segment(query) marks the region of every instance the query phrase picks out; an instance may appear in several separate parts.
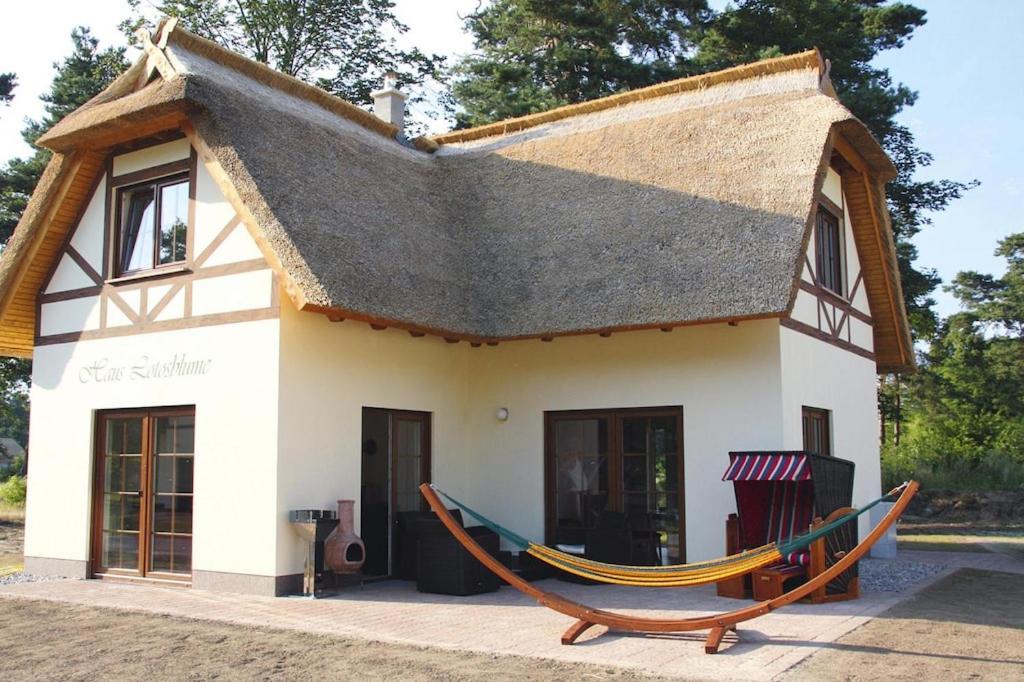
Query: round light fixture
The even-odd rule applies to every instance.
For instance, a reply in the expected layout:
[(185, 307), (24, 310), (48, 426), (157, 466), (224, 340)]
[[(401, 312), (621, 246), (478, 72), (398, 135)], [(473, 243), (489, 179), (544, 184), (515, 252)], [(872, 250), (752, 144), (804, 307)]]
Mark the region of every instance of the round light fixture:
[(500, 407), (495, 411), (495, 416), (498, 420), (503, 422), (508, 420), (510, 415), (508, 408)]

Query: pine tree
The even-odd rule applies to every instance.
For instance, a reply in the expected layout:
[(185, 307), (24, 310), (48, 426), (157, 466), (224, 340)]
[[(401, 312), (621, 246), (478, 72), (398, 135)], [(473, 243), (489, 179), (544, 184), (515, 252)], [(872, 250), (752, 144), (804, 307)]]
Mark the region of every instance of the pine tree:
[(475, 37), (476, 53), (461, 60), (455, 68), (454, 97), (462, 110), (456, 115), (459, 127), (478, 125), (588, 100), (695, 72), (689, 56), (700, 27), (711, 15), (704, 0), (587, 0), (581, 1), (497, 0), (466, 17), (466, 27)]
[[(1000, 277), (974, 272), (961, 272), (947, 288), (960, 300), (961, 310), (944, 320), (924, 356), (923, 367), (910, 383), (908, 394), (909, 420), (902, 448), (916, 464), (928, 463), (939, 469), (968, 472), (979, 467), (988, 471), (990, 485), (1024, 485), (1024, 233), (1015, 233), (1000, 241), (996, 254), (1007, 260), (1006, 273)], [(1004, 481), (994, 480), (992, 476), (1004, 476)]]

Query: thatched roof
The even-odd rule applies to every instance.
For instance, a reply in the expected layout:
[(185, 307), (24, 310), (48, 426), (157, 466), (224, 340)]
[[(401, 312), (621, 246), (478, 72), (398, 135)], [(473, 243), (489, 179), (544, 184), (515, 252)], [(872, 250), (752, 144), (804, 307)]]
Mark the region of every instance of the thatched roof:
[[(475, 340), (496, 340), (785, 315), (792, 304), (816, 194), (827, 167), (833, 136), (841, 134), (858, 149), (879, 183), (893, 176), (892, 164), (860, 123), (831, 95), (818, 53), (811, 52), (672, 83), (470, 131), (460, 131), (409, 147), (395, 140), (396, 129), (360, 109), (179, 29), (165, 28), (142, 61), (103, 94), (55, 126), (40, 142), (61, 154), (105, 142), (142, 121), (174, 115), (185, 116), (222, 167), (284, 271), (300, 307)], [(0, 286), (10, 285), (6, 256), (0, 261)], [(901, 300), (892, 329), (905, 328)], [(20, 226), (11, 247), (31, 236)], [(908, 357), (897, 357), (888, 364), (907, 364)]]

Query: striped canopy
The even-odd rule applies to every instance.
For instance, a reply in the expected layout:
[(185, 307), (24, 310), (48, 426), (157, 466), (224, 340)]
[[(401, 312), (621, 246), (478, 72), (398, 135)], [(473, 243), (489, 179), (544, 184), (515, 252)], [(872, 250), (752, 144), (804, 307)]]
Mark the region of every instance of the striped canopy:
[(730, 453), (730, 463), (722, 479), (724, 481), (805, 481), (812, 479), (807, 453), (798, 452), (752, 452)]

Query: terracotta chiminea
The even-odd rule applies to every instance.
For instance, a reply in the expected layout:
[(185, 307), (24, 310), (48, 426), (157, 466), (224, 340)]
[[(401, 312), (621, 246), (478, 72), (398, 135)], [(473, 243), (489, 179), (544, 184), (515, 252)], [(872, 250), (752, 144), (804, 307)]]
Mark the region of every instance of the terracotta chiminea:
[(365, 547), (363, 541), (354, 533), (354, 500), (337, 500), (339, 524), (324, 542), (324, 560), (327, 567), (338, 573), (355, 573), (361, 568), (365, 559)]

